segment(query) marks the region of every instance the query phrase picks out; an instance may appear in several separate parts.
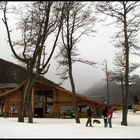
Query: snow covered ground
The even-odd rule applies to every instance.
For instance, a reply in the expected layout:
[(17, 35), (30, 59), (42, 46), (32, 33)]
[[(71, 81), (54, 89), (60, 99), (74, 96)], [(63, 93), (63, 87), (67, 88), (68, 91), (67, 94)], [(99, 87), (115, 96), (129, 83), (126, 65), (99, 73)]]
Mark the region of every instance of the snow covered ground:
[(87, 119), (88, 118), (81, 118), (80, 120), (81, 124), (76, 124), (74, 119), (65, 119), (45, 118), (34, 118), (34, 123), (31, 124), (27, 123), (27, 119), (25, 119), (25, 123), (23, 123), (17, 122), (18, 118), (6, 118), (0, 117), (0, 138), (53, 138), (57, 139), (64, 138), (79, 138), (83, 139), (88, 138), (140, 138), (140, 112), (133, 113), (132, 111), (128, 111), (128, 126), (122, 126), (121, 124), (122, 116), (122, 112), (114, 112), (112, 122), (112, 128), (104, 128), (103, 124), (103, 120), (104, 119), (100, 118), (101, 124), (93, 124), (93, 127), (87, 127), (85, 126)]

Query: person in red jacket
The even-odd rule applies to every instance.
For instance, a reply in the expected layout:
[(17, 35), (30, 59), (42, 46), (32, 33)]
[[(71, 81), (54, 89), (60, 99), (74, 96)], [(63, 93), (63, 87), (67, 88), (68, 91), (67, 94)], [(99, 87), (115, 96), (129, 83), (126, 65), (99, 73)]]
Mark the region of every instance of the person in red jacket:
[(108, 109), (108, 123), (110, 128), (112, 128), (112, 119), (113, 111), (111, 106), (109, 106)]

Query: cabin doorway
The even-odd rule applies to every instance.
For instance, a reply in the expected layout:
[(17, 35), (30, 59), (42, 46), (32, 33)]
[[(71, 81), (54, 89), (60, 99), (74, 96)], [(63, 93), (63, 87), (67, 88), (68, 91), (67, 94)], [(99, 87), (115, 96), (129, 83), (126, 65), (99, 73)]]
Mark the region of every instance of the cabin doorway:
[(34, 112), (35, 117), (39, 118), (43, 118), (43, 108), (36, 108), (35, 107)]

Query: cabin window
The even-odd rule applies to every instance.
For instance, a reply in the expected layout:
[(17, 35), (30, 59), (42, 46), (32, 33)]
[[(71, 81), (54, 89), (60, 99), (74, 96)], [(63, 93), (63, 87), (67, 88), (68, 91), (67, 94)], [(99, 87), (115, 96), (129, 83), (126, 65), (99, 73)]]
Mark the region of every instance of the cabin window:
[(11, 107), (11, 113), (17, 113), (17, 107), (14, 103)]
[(46, 113), (52, 113), (53, 109), (53, 104), (51, 103), (46, 103), (46, 107), (45, 111), (46, 109)]
[(51, 90), (46, 90), (45, 92), (44, 90), (44, 95), (46, 103), (47, 102), (52, 102), (53, 100), (53, 91)]
[[(35, 108), (43, 108), (43, 106), (46, 106), (47, 107), (51, 105), (48, 105), (48, 103), (52, 103), (53, 99), (53, 91), (51, 90), (37, 90), (35, 96)], [(51, 108), (50, 106), (49, 108)]]
[(69, 106), (60, 106), (60, 112), (63, 113), (69, 110), (71, 110), (71, 107)]
[(44, 90), (45, 104), (45, 112), (48, 113), (52, 113), (53, 109), (53, 91), (51, 90), (46, 90), (45, 92)]
[(75, 116), (74, 112), (71, 110), (71, 106), (61, 106), (60, 109), (60, 113), (61, 117), (72, 118), (76, 117)]
[(87, 112), (87, 105), (85, 106), (78, 106), (78, 112)]
[(35, 117), (43, 117), (44, 115), (44, 113), (52, 113), (53, 107), (53, 90), (36, 90), (35, 97), (35, 107), (34, 109)]
[(35, 97), (35, 108), (42, 108), (43, 96), (43, 94), (39, 93), (37, 93)]

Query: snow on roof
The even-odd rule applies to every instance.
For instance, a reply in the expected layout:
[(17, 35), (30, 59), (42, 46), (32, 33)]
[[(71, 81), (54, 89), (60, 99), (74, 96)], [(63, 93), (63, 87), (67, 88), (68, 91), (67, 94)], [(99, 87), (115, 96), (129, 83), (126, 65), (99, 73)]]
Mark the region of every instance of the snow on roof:
[(15, 88), (19, 85), (17, 83), (0, 83), (0, 88)]

